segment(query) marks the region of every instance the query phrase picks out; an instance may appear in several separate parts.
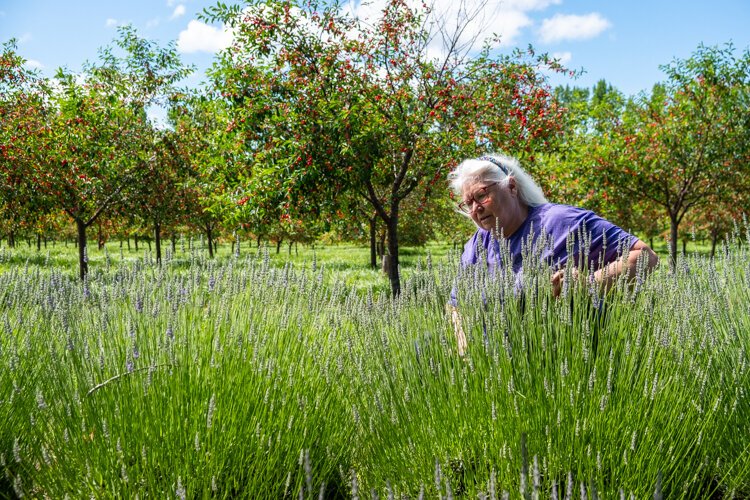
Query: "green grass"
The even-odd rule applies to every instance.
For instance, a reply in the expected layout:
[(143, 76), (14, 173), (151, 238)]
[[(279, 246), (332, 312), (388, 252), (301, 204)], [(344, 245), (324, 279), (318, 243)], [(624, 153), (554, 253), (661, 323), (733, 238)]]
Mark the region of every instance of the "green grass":
[(226, 245), (212, 262), (202, 250), (179, 249), (159, 269), (144, 252), (90, 251), (91, 277), (84, 285), (77, 278), (75, 247), (56, 246), (40, 257), (26, 249), (0, 251), (0, 420), (0, 496), (97, 498), (289, 498), (370, 496), (419, 497), (533, 497), (595, 489), (603, 499), (631, 493), (637, 498), (653, 497), (656, 489), (667, 499), (750, 496), (750, 400), (750, 291), (747, 244), (732, 243), (712, 261), (699, 254), (682, 258), (673, 274), (664, 266), (633, 290), (621, 284), (604, 300), (586, 286), (571, 288), (561, 300), (552, 299), (547, 268), (526, 269), (523, 297), (510, 274), (461, 273), (457, 282), (463, 326), (470, 340), (467, 355), (458, 357), (452, 326), (444, 307), (459, 270), (453, 249), (439, 245), (404, 252), (403, 294), (396, 300), (388, 298), (386, 276), (368, 268), (369, 250), (349, 246), (305, 248), (293, 256), (248, 248), (236, 259)]
[[(378, 268), (370, 268), (370, 247), (355, 244), (317, 245), (298, 245), (290, 251), (285, 243), (277, 254), (275, 245), (262, 244), (259, 248), (254, 242), (242, 241), (240, 249), (240, 257), (251, 256), (258, 258), (266, 256), (273, 265), (281, 267), (288, 263), (301, 267), (311, 266), (313, 262), (329, 271), (325, 276), (327, 284), (330, 278), (341, 282), (364, 293), (390, 293), (390, 285), (387, 275)], [(19, 266), (38, 266), (44, 269), (56, 269), (72, 276), (78, 274), (78, 259), (77, 248), (71, 243), (51, 242), (37, 251), (36, 247), (19, 243), (15, 249), (0, 247), (0, 271)], [(87, 247), (88, 261), (92, 273), (108, 271), (124, 264), (139, 261), (152, 265), (155, 258), (155, 246), (140, 242), (138, 252), (131, 239), (130, 250), (127, 243), (111, 242), (101, 250), (95, 245)], [(172, 269), (185, 268), (208, 259), (208, 250), (199, 238), (194, 241), (180, 239), (172, 252), (172, 244), (167, 240), (162, 246), (163, 258), (170, 261)], [(446, 258), (454, 250), (452, 245), (431, 243), (423, 247), (405, 247), (400, 250), (401, 267), (404, 276), (408, 278), (410, 270), (416, 267), (418, 260)], [(233, 257), (233, 246), (228, 243), (221, 243), (215, 256), (215, 261), (224, 262)]]

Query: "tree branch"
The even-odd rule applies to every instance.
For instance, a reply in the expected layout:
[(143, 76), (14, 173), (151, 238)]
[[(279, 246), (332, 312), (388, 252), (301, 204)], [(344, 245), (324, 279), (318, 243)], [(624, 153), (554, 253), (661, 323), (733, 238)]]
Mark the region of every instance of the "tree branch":
[(365, 183), (367, 190), (368, 196), (365, 198), (370, 202), (377, 213), (386, 223), (390, 223), (390, 216), (386, 213), (382, 204), (378, 198), (373, 186), (369, 178)]
[(101, 383), (96, 385), (86, 393), (85, 397), (89, 396), (98, 390), (115, 381), (128, 375), (139, 372), (153, 369), (167, 367), (171, 367), (176, 366), (172, 364), (168, 363), (167, 364), (153, 365), (148, 366), (139, 368), (132, 371), (120, 373)]

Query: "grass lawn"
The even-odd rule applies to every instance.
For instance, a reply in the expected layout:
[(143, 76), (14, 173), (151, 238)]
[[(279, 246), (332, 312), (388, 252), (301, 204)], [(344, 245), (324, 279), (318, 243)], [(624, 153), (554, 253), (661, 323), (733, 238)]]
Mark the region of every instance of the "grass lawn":
[[(278, 253), (274, 244), (257, 246), (254, 242), (244, 241), (241, 247), (240, 256), (267, 256), (273, 265), (281, 267), (290, 263), (294, 266), (322, 266), (330, 272), (325, 275), (364, 292), (371, 289), (374, 294), (391, 290), (387, 276), (378, 268), (370, 268), (370, 250), (368, 246), (356, 244), (314, 245), (298, 245), (290, 249), (284, 244)], [(38, 252), (35, 246), (22, 243), (11, 249), (5, 245), (0, 248), (0, 271), (13, 266), (31, 265), (57, 269), (72, 274), (78, 274), (78, 258), (77, 247), (71, 243), (50, 242)], [(137, 252), (131, 239), (130, 247), (124, 242), (109, 242), (101, 251), (95, 244), (88, 247), (88, 260), (91, 273), (109, 267), (117, 267), (123, 263), (155, 258), (155, 247), (145, 242), (140, 242)], [(435, 261), (451, 258), (454, 245), (435, 243), (430, 243), (422, 247), (402, 247), (400, 253), (402, 279), (408, 278), (411, 270), (419, 261), (426, 262), (428, 256)], [(167, 241), (161, 247), (165, 261), (169, 253), (170, 265), (174, 267), (189, 267), (192, 261), (208, 258), (208, 250), (198, 241), (194, 242), (195, 248), (191, 250), (189, 241), (178, 241), (173, 255), (171, 242)], [(215, 261), (224, 261), (232, 257), (233, 248), (230, 243), (220, 243), (215, 257)]]
[[(311, 266), (313, 262), (334, 272), (335, 279), (340, 280), (348, 286), (363, 290), (371, 290), (375, 293), (387, 292), (390, 288), (387, 276), (381, 270), (370, 268), (370, 246), (355, 243), (300, 245), (290, 247), (284, 243), (277, 254), (275, 244), (268, 242), (258, 247), (254, 241), (243, 241), (241, 245), (241, 256), (266, 254), (274, 265), (283, 266), (291, 262), (295, 267)], [(10, 248), (6, 245), (0, 245), (0, 272), (9, 266), (28, 265), (50, 267), (74, 274), (78, 274), (78, 259), (77, 248), (73, 243), (50, 242), (37, 251), (36, 246), (19, 242), (15, 248)], [(120, 263), (155, 258), (155, 246), (141, 240), (137, 251), (132, 239), (129, 245), (125, 242), (111, 241), (102, 249), (89, 242), (88, 253), (89, 265), (92, 272), (111, 266), (117, 267)], [(408, 278), (412, 268), (425, 261), (429, 257), (435, 262), (458, 258), (463, 249), (462, 245), (455, 246), (447, 243), (431, 242), (421, 247), (402, 247), (400, 251), (402, 279)], [(173, 254), (171, 242), (167, 240), (162, 245), (163, 257), (168, 254), (173, 266), (187, 266), (194, 259), (208, 258), (208, 252), (201, 240), (197, 239), (191, 243), (187, 240), (178, 240)], [(707, 256), (711, 253), (710, 242), (689, 241), (686, 248), (688, 254)], [(233, 246), (229, 243), (220, 243), (215, 258), (220, 261), (232, 257)], [(654, 240), (654, 251), (666, 262), (669, 250), (665, 239)], [(678, 249), (682, 253), (682, 241)]]

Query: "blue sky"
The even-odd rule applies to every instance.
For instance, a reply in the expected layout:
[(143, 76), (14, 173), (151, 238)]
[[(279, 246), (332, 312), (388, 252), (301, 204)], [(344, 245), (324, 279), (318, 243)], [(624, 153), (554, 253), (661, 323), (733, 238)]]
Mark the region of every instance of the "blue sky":
[[(658, 66), (674, 59), (690, 57), (700, 43), (715, 45), (733, 41), (738, 50), (750, 47), (750, 0), (613, 0), (505, 0), (498, 2), (490, 0), (486, 6), (488, 31), (500, 32), (506, 48), (525, 47), (530, 43), (539, 51), (557, 55), (571, 68), (586, 70), (585, 75), (575, 81), (555, 77), (551, 82), (589, 87), (603, 77), (628, 96), (649, 88), (664, 77)], [(131, 23), (139, 33), (164, 45), (171, 41), (175, 41), (185, 63), (197, 65), (199, 72), (186, 83), (197, 84), (219, 48), (226, 46), (229, 36), (221, 27), (204, 25), (196, 19), (198, 12), (216, 2), (210, 0), (0, 0), (0, 41), (17, 38), (19, 53), (46, 75), (52, 75), (57, 67), (65, 66), (74, 71), (79, 70), (84, 60), (96, 60), (98, 48), (110, 44), (115, 37), (117, 24)], [(435, 0), (435, 9), (449, 11), (461, 2), (455, 0)], [(374, 0), (375, 6), (383, 0)]]

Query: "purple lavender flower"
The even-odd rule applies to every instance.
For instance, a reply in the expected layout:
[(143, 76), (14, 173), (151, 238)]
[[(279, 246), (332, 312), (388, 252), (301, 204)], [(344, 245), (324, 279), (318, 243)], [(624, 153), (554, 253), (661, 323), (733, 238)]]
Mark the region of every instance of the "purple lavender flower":
[(181, 500), (185, 500), (186, 496), (186, 491), (182, 484), (181, 477), (178, 477), (177, 482), (175, 493), (177, 497)]
[(207, 415), (207, 428), (211, 429), (213, 422), (213, 417), (215, 409), (215, 394), (212, 394), (209, 403)]
[(42, 392), (39, 390), (37, 390), (36, 399), (38, 408), (43, 410), (47, 408), (47, 405), (44, 399)]

